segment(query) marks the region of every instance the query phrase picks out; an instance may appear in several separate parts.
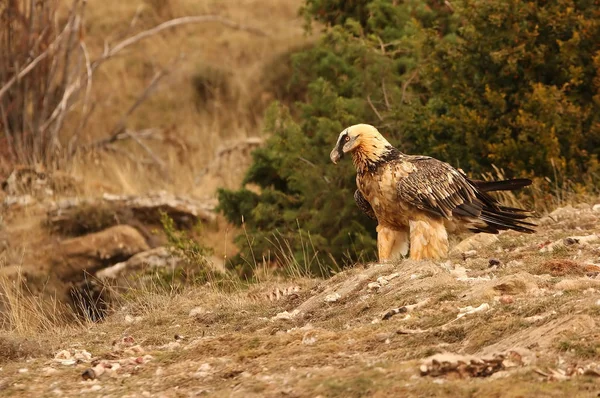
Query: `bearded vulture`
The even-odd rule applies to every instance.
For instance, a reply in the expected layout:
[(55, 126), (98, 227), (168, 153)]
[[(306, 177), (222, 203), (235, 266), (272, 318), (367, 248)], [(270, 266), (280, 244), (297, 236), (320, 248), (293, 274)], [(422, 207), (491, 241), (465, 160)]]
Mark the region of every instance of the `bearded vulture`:
[(530, 214), (526, 210), (504, 206), (486, 192), (521, 188), (531, 184), (531, 180), (521, 179), (488, 182), (471, 179), (448, 164), (428, 156), (415, 156), (402, 153), (391, 145), (373, 126), (366, 124), (357, 124), (342, 131), (329, 157), (335, 165), (345, 154), (350, 153), (357, 172), (357, 189), (354, 195), (357, 205), (370, 217), (377, 220), (377, 240), (379, 261), (384, 262), (407, 256), (410, 246), (410, 258), (415, 260), (428, 259), (441, 259), (447, 256), (449, 247), (447, 231), (456, 232), (469, 230), (476, 233), (481, 232), (495, 234), (503, 230), (513, 230), (525, 233), (533, 233), (534, 224), (524, 221)]

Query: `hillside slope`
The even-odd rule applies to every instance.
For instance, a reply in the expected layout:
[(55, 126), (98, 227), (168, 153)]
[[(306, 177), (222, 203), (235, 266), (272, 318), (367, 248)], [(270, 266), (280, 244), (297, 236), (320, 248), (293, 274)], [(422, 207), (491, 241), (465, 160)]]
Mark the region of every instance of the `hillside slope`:
[(167, 397), (208, 396), (272, 397), (449, 396), (513, 397), (524, 396), (597, 396), (600, 371), (600, 289), (600, 206), (583, 205), (559, 209), (539, 220), (539, 232), (529, 237), (509, 232), (496, 236), (480, 235), (460, 243), (447, 263), (403, 261), (395, 264), (357, 266), (328, 280), (302, 279), (262, 283), (227, 294), (210, 285), (169, 294), (149, 290), (125, 295), (123, 306), (103, 323), (63, 329), (50, 334), (24, 336), (8, 335), (0, 336), (0, 390), (4, 396), (94, 396)]

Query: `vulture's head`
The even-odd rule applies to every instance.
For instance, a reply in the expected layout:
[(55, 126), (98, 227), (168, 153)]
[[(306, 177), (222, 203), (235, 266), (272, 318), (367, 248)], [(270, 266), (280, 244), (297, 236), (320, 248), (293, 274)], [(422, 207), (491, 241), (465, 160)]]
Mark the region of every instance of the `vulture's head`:
[(391, 148), (391, 144), (384, 138), (374, 126), (366, 124), (358, 124), (349, 127), (342, 131), (339, 136), (336, 144), (330, 154), (331, 161), (335, 164), (347, 153), (352, 153), (355, 159), (359, 158), (362, 159), (375, 160)]

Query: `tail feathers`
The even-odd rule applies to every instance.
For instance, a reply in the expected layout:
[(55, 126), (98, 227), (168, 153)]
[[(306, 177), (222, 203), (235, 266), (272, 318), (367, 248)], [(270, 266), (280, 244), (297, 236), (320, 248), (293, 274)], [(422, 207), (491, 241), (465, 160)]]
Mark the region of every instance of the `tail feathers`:
[(485, 223), (485, 225), (474, 225), (471, 230), (475, 232), (497, 233), (503, 230), (513, 230), (525, 233), (534, 233), (535, 224), (523, 220), (531, 216), (532, 212), (528, 210), (500, 205), (488, 192), (499, 191), (510, 191), (522, 188), (531, 185), (532, 181), (528, 179), (511, 179), (513, 180), (493, 181), (489, 181), (471, 180), (479, 192), (477, 196), (481, 204), (481, 212), (477, 218)]
[(528, 179), (509, 179), (511, 180), (493, 181), (472, 180), (475, 186), (480, 190), (484, 192), (499, 191), (510, 191), (523, 188), (532, 184), (532, 181)]
[(485, 210), (482, 211), (480, 218), (483, 222), (484, 221), (491, 227), (498, 230), (513, 230), (525, 233), (533, 233), (536, 231), (531, 228), (536, 226), (534, 224), (524, 221), (520, 219), (516, 219), (509, 215), (502, 214), (498, 212), (491, 210)]

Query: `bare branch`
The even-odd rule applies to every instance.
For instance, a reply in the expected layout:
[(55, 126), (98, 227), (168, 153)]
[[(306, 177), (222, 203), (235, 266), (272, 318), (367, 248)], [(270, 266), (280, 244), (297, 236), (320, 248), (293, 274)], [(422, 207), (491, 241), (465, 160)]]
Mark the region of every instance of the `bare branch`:
[(168, 74), (168, 70), (161, 70), (155, 74), (151, 81), (137, 99), (128, 110), (124, 113), (119, 121), (112, 130), (111, 134), (112, 136), (117, 135), (124, 131), (126, 121), (129, 116), (147, 99), (161, 79)]
[(137, 135), (130, 134), (129, 130), (126, 130), (125, 133), (128, 136), (132, 139), (149, 154), (153, 161), (160, 166), (162, 172), (166, 172), (166, 166), (164, 162), (142, 141), (140, 139)]
[(385, 45), (379, 36), (377, 36), (378, 42), (379, 40), (380, 47), (382, 54), (385, 54)]
[(372, 109), (377, 116), (380, 121), (382, 121), (384, 120), (378, 111), (373, 104), (371, 100), (370, 95), (368, 95), (367, 98), (367, 100)]
[[(119, 121), (113, 128), (109, 137), (104, 139), (99, 140), (86, 147), (80, 149), (94, 149), (103, 147), (107, 145), (126, 138), (134, 138), (125, 132), (125, 127), (127, 119), (150, 95), (162, 78), (170, 72), (166, 68), (156, 73), (153, 78), (129, 109), (124, 113)], [(79, 148), (74, 147), (70, 149), (72, 154)]]
[(381, 82), (382, 88), (384, 99), (387, 110), (390, 110), (391, 108), (388, 98), (384, 79), (382, 79), (382, 84)]
[(101, 58), (97, 60), (92, 64), (95, 69), (98, 65), (98, 64), (115, 55), (124, 49), (144, 39), (152, 36), (164, 30), (183, 25), (210, 22), (216, 22), (231, 28), (245, 31), (262, 36), (268, 36), (265, 32), (256, 28), (241, 24), (235, 22), (217, 15), (203, 15), (201, 16), (191, 16), (178, 18), (167, 21), (158, 25), (153, 28), (143, 31), (122, 41), (111, 49), (110, 50), (107, 46), (104, 53)]
[(402, 90), (401, 103), (405, 103), (405, 97), (406, 91), (408, 87), (412, 81), (418, 74), (418, 69), (415, 69), (413, 73), (411, 75), (403, 85)]
[(0, 113), (1, 119), (9, 153), (13, 162), (16, 158), (16, 155), (14, 147), (12, 143), (12, 136), (9, 125), (6, 111), (5, 111), (2, 100), (0, 102)]
[(119, 141), (122, 141), (132, 139), (135, 137), (139, 139), (151, 139), (155, 137), (161, 130), (157, 129), (146, 129), (137, 132), (125, 131), (107, 138), (97, 141), (90, 145), (85, 148), (89, 150), (94, 149), (109, 148), (109, 145)]
[(84, 41), (80, 41), (80, 47), (84, 56), (85, 60), (86, 72), (87, 78), (86, 85), (86, 89), (82, 111), (82, 116), (78, 128), (74, 132), (72, 136), (69, 141), (68, 148), (69, 153), (72, 153), (74, 147), (78, 139), (81, 132), (87, 123), (88, 118), (91, 113), (90, 102), (90, 97), (93, 81), (93, 72), (91, 67), (91, 63), (88, 50), (86, 45)]
[(7, 91), (11, 88), (13, 84), (21, 79), (31, 72), (39, 63), (55, 50), (57, 46), (62, 40), (64, 35), (68, 28), (68, 25), (56, 38), (48, 47), (45, 51), (40, 54), (32, 61), (18, 73), (16, 74), (4, 84), (0, 90), (0, 98), (2, 98)]

